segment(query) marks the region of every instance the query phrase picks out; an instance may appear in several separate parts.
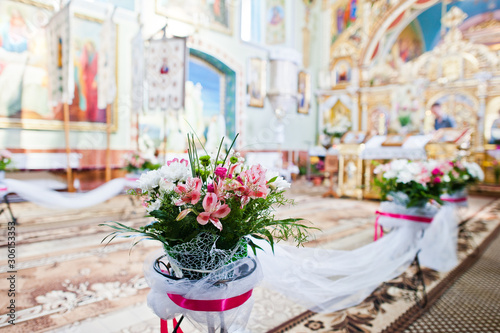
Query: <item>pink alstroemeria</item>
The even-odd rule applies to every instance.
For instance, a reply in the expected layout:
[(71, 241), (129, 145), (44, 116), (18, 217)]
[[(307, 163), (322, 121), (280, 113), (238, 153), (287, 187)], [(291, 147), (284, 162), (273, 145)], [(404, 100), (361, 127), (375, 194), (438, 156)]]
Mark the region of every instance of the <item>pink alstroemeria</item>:
[(202, 183), (201, 179), (197, 178), (188, 178), (185, 184), (180, 184), (173, 190), (180, 195), (180, 200), (174, 203), (179, 206), (189, 203), (194, 205), (200, 200), (201, 196), (201, 191)]
[(222, 230), (222, 224), (219, 219), (226, 217), (230, 212), (231, 210), (227, 204), (222, 204), (218, 199), (217, 195), (214, 193), (207, 193), (203, 201), (203, 207), (205, 211), (199, 214), (197, 218), (198, 223), (202, 225), (206, 225), (210, 221), (214, 226), (220, 230)]
[(185, 159), (181, 159), (180, 162), (178, 158), (175, 158), (169, 161), (167, 161), (167, 166), (170, 166), (171, 164), (177, 162), (175, 163), (180, 163), (186, 165), (184, 166), (188, 166), (188, 161)]

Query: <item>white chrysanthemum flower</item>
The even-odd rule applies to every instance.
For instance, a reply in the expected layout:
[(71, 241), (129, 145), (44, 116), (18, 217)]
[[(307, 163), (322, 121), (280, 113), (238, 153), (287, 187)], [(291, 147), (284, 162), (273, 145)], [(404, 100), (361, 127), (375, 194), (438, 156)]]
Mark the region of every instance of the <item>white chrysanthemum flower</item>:
[(383, 175), (384, 178), (389, 179), (396, 178), (398, 176), (398, 172), (395, 170), (391, 170), (393, 169), (386, 171)]
[(407, 166), (407, 171), (411, 173), (413, 175), (419, 175), (422, 171), (422, 165), (419, 163), (409, 163)]
[(142, 174), (141, 175), (139, 180), (137, 180), (138, 185), (137, 187), (141, 189), (144, 192), (158, 187), (161, 179), (160, 173), (156, 170), (152, 170)]
[(150, 203), (146, 209), (148, 213), (152, 212), (152, 211), (160, 209), (162, 201), (159, 197), (158, 199), (151, 203)]
[(406, 169), (408, 164), (408, 160), (403, 159), (399, 159), (391, 162), (390, 163), (390, 169), (396, 171), (400, 171)]
[(187, 180), (187, 178), (191, 176), (191, 171), (189, 167), (183, 163), (177, 162), (173, 162), (169, 165), (165, 165), (159, 169), (159, 173), (163, 179), (167, 181), (172, 183), (179, 182), (183, 182)]
[(167, 192), (171, 191), (175, 188), (175, 184), (171, 182), (164, 180), (166, 179), (161, 179), (159, 182), (159, 187), (162, 192)]
[(274, 178), (275, 177), (277, 177), (274, 181), (268, 184), (271, 189), (280, 191), (286, 189), (286, 188), (290, 188), (291, 184), (284, 179), (284, 178), (279, 175), (279, 172), (266, 170), (266, 181), (268, 181)]
[(397, 178), (397, 182), (406, 184), (407, 183), (411, 182), (413, 179), (413, 174), (410, 172), (406, 170), (404, 170), (399, 172)]

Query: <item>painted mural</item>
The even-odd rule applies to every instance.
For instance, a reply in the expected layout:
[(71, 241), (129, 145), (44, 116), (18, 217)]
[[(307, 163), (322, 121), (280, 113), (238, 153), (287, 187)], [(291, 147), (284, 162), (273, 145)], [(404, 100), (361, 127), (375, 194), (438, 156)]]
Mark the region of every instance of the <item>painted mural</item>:
[(417, 21), (413, 21), (401, 32), (391, 49), (392, 59), (398, 59), (404, 63), (412, 60), (424, 53), (425, 48), (425, 44), (420, 27), (420, 25)]
[(49, 21), (51, 13), (47, 8), (29, 5), (14, 1), (0, 1), (0, 89), (2, 93), (0, 97), (0, 117), (14, 119), (27, 118), (55, 120), (53, 111), (49, 109), (47, 83), (48, 79), (47, 68), (47, 51), (45, 34), (41, 27)]
[[(52, 14), (52, 10), (47, 6), (39, 5), (35, 2), (29, 4), (11, 0), (0, 1), (0, 89), (2, 93), (0, 97), (0, 127), (22, 126), (37, 129), (62, 129), (63, 111), (61, 106), (53, 108), (49, 106), (47, 60), (48, 55), (45, 31), (42, 27), (47, 24)], [(98, 75), (97, 66), (99, 57), (98, 52), (100, 40), (101, 23), (93, 18), (77, 15), (73, 18), (74, 30), (73, 42), (74, 54), (75, 96), (73, 102), (69, 107), (70, 111), (71, 128), (86, 130), (105, 130), (106, 118), (106, 109), (99, 109), (97, 105), (97, 85)]]
[(352, 25), (353, 25), (356, 20), (357, 14), (357, 0), (347, 0), (342, 2), (337, 6), (336, 6), (332, 12), (332, 39), (331, 43), (333, 44), (338, 36), (345, 30)]

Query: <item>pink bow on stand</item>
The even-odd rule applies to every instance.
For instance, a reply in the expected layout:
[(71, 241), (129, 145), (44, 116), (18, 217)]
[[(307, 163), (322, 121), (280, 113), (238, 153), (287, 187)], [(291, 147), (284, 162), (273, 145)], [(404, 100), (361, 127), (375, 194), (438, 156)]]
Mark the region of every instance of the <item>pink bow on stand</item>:
[(383, 236), (383, 229), (381, 225), (379, 224), (379, 220), (381, 216), (385, 216), (393, 218), (407, 220), (416, 222), (427, 223), (431, 223), (433, 219), (431, 218), (419, 216), (408, 215), (400, 214), (396, 214), (384, 212), (376, 211), (377, 216), (374, 227), (375, 227), (374, 237), (374, 241), (376, 241)]

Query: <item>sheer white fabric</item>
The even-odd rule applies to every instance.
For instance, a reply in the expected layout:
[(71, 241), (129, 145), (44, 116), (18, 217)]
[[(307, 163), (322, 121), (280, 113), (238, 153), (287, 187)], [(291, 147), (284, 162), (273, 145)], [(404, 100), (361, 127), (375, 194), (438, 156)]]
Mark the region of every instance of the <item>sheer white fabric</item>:
[[(200, 280), (190, 280), (186, 279), (172, 280), (158, 273), (154, 268), (154, 263), (157, 258), (164, 254), (163, 250), (154, 253), (145, 261), (144, 272), (146, 280), (151, 289), (148, 295), (148, 304), (157, 316), (165, 320), (172, 319), (177, 315), (181, 314), (187, 317), (192, 323), (203, 331), (207, 331), (207, 326), (217, 331), (223, 325), (229, 333), (241, 330), (245, 327), (250, 315), (253, 305), (253, 298), (249, 299), (242, 305), (233, 309), (221, 312), (194, 311), (185, 309), (177, 305), (166, 294), (173, 294), (180, 295), (187, 299), (202, 300), (215, 300), (226, 299), (239, 296), (253, 289), (262, 279), (262, 272), (258, 261), (254, 272), (241, 279), (235, 279), (234, 276), (241, 276), (233, 273), (253, 268), (255, 264), (250, 258), (241, 259), (209, 274)], [(215, 283), (223, 279), (228, 281), (221, 284)]]
[(353, 251), (342, 251), (313, 248), (298, 248), (290, 246), (280, 245), (275, 246), (274, 256), (268, 244), (262, 241), (257, 241), (259, 246), (264, 248), (265, 252), (259, 251), (257, 255), (264, 271), (264, 286), (279, 292), (300, 305), (317, 312), (332, 312), (359, 304), (377, 288), (382, 282), (387, 281), (403, 273), (413, 260), (417, 252), (417, 247), (414, 234), (409, 228), (399, 228), (376, 242), (367, 245)]
[(122, 192), (126, 188), (136, 188), (136, 182), (128, 180), (124, 178), (118, 178), (110, 181), (95, 189), (85, 193), (67, 193), (54, 191), (37, 185), (32, 183), (13, 179), (5, 179), (1, 182), (6, 185), (7, 189), (2, 195), (9, 193), (15, 193), (26, 200), (45, 207), (53, 209), (80, 209), (96, 205), (104, 202), (114, 197)]
[(274, 256), (267, 242), (254, 240), (266, 250), (257, 254), (264, 272), (264, 286), (277, 291), (304, 307), (317, 312), (331, 312), (354, 306), (360, 303), (382, 283), (398, 276), (406, 270), (419, 252), (420, 263), (424, 266), (444, 272), (456, 265), (456, 235), (457, 215), (455, 209), (447, 206), (439, 208), (429, 205), (424, 208), (406, 208), (390, 202), (381, 204), (381, 210), (402, 214), (433, 217), (432, 223), (420, 223), (385, 217), (380, 219), (381, 224), (392, 230), (377, 241), (352, 251), (341, 251), (312, 248), (299, 248), (283, 245), (276, 245)]

